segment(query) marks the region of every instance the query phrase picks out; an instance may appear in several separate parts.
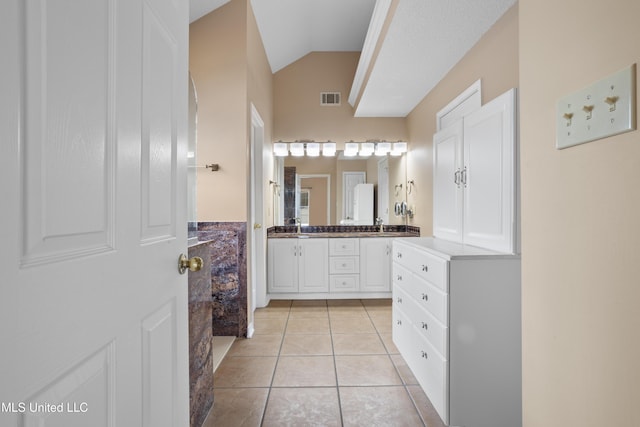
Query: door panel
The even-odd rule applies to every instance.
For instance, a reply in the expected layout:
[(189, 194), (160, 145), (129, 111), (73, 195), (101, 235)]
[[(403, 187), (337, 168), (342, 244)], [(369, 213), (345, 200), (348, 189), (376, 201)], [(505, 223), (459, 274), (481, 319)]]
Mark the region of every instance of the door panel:
[(79, 426), (151, 425), (155, 426), (188, 425), (188, 352), (187, 279), (176, 271), (178, 255), (186, 250), (186, 165), (188, 4), (169, 0), (90, 0), (79, 2), (68, 0), (5, 0), (0, 7), (0, 47), (4, 55), (0, 67), (0, 135), (4, 150), (0, 160), (0, 339), (4, 342), (0, 358), (0, 401), (9, 404), (47, 403), (62, 406), (62, 412), (17, 407), (0, 412), (0, 425)]
[(26, 266), (57, 261), (111, 250), (113, 246), (113, 194), (114, 162), (113, 93), (114, 59), (112, 54), (116, 41), (110, 24), (115, 20), (113, 2), (82, 2), (76, 11), (83, 16), (83, 25), (69, 26), (68, 17), (62, 8), (49, 6), (44, 2), (26, 2), (22, 24), (33, 30), (26, 33), (24, 86), (25, 90), (23, 147), (21, 184), (24, 197), (23, 213), (24, 223), (22, 265)]
[(460, 175), (462, 167), (462, 140), (463, 136), (462, 119), (434, 135), (434, 236), (449, 240), (462, 242), (462, 230), (463, 192)]

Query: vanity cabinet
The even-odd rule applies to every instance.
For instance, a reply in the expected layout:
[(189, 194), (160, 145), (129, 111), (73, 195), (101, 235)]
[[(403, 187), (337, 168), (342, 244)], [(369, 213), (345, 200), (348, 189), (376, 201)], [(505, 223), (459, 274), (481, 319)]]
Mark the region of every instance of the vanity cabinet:
[(307, 238), (268, 238), (267, 292), (278, 298), (389, 298), (391, 294), (391, 245), (395, 238), (387, 237), (336, 237), (322, 238), (311, 237)]
[(329, 274), (328, 239), (324, 238), (303, 239), (294, 238), (290, 239), (269, 239), (268, 248), (268, 293), (295, 293), (328, 292), (329, 288)]
[(389, 292), (391, 281), (391, 249), (392, 239), (388, 238), (361, 238), (360, 241), (360, 287), (361, 291), (372, 292)]
[(360, 288), (360, 275), (359, 238), (334, 238), (329, 240), (329, 277), (330, 283), (329, 288), (330, 292), (357, 292)]
[(395, 344), (445, 424), (451, 426), (498, 427), (516, 427), (522, 425), (521, 376), (521, 360), (520, 259), (516, 256), (433, 238), (410, 238), (393, 240), (393, 280), (392, 333)]
[(512, 89), (434, 135), (434, 236), (445, 239), (508, 253), (518, 253), (517, 233), (517, 155), (516, 90)]

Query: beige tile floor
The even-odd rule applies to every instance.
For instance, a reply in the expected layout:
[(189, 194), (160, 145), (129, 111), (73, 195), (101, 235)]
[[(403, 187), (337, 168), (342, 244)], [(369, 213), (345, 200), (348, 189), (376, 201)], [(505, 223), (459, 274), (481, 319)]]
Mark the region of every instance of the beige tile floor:
[(391, 336), (391, 299), (379, 300), (354, 300), (272, 301), (268, 307), (256, 310), (254, 338), (236, 340), (214, 374), (214, 405), (203, 427), (278, 426), (372, 426), (443, 427), (441, 421), (393, 343)]

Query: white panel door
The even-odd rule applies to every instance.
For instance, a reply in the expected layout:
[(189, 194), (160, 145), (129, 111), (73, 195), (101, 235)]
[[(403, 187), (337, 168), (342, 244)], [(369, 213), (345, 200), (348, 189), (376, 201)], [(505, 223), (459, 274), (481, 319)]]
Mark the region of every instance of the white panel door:
[(354, 190), (356, 185), (366, 182), (366, 172), (343, 172), (343, 198), (342, 215), (341, 219), (354, 219)]
[(377, 217), (383, 221), (383, 224), (389, 224), (389, 212), (390, 200), (389, 193), (390, 195), (389, 186), (389, 161), (386, 157), (378, 162), (378, 173), (377, 196)]
[(478, 110), (464, 118), (464, 157), (465, 165), (463, 173), (464, 195), (464, 243), (504, 252), (515, 252), (516, 211), (516, 118), (515, 103), (516, 91), (512, 89), (488, 103)]
[(463, 189), (462, 185), (463, 159), (463, 129), (462, 120), (461, 119), (435, 134), (433, 139), (434, 149), (434, 203), (433, 208), (434, 236), (453, 241), (461, 242), (463, 235)]
[(179, 426), (188, 424), (188, 354), (187, 279), (177, 272), (177, 257), (186, 250), (187, 65), (188, 3), (169, 0), (4, 0), (0, 6), (0, 138), (3, 150), (0, 159), (0, 350), (0, 426)]

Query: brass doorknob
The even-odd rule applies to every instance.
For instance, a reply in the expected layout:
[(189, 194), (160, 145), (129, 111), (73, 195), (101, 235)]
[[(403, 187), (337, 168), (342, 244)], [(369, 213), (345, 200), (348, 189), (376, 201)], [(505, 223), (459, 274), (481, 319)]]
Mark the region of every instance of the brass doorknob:
[(193, 272), (196, 272), (200, 270), (204, 264), (203, 258), (199, 257), (193, 257), (189, 260), (185, 254), (181, 254), (179, 258), (178, 267), (180, 274), (185, 274), (187, 269)]
[(254, 224), (253, 228), (256, 229), (261, 229), (262, 227), (263, 226), (259, 223), (254, 223)]

